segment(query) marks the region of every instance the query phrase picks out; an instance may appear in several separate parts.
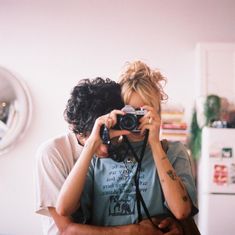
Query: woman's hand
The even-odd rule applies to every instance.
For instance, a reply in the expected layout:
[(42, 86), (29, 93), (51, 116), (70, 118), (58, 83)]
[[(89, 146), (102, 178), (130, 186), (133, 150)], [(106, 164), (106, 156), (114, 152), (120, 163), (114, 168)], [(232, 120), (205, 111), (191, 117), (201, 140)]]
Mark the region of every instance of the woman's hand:
[(115, 130), (111, 128), (116, 125), (117, 121), (117, 115), (123, 115), (126, 113), (120, 110), (114, 110), (109, 113), (104, 115), (103, 115), (96, 119), (94, 126), (91, 133), (85, 142), (85, 145), (89, 143), (93, 143), (95, 153), (98, 149), (103, 143), (100, 133), (101, 129), (101, 128), (104, 124), (109, 130), (109, 134), (110, 138), (111, 139), (118, 136), (131, 134), (130, 133), (130, 131), (124, 130)]
[(147, 128), (149, 131), (149, 135), (148, 140), (150, 144), (150, 145), (154, 143), (160, 142), (160, 131), (161, 121), (160, 116), (154, 108), (146, 105), (145, 106), (141, 107), (147, 111), (147, 112), (140, 120), (140, 125), (139, 127), (141, 131), (141, 135)]

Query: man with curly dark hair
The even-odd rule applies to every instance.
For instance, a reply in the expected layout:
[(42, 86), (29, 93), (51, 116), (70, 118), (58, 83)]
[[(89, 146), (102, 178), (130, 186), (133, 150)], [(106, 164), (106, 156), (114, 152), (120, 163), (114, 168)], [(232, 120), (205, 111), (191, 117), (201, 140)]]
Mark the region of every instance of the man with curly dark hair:
[(79, 82), (79, 85), (75, 86), (68, 101), (64, 114), (65, 120), (70, 124), (70, 128), (73, 132), (77, 134), (81, 134), (87, 136), (91, 133), (93, 127), (96, 119), (102, 115), (108, 113), (114, 109), (119, 109), (123, 108), (124, 104), (121, 97), (121, 92), (120, 85), (115, 82), (108, 79), (103, 79), (99, 77), (93, 80), (85, 79)]
[[(64, 114), (65, 119), (68, 123), (71, 131), (66, 134), (59, 136), (48, 141), (41, 145), (37, 152), (36, 174), (37, 198), (36, 212), (43, 215), (44, 225), (44, 234), (52, 235), (63, 234), (113, 234), (111, 235), (120, 234), (163, 234), (147, 220), (144, 220), (138, 224), (127, 225), (111, 227), (103, 227), (88, 225), (89, 221), (89, 208), (83, 208), (82, 202), (80, 209), (73, 216), (61, 216), (56, 212), (55, 207), (58, 195), (63, 184), (78, 158), (86, 141), (87, 137), (91, 134), (94, 125), (97, 118), (114, 110), (122, 114), (123, 112), (119, 111), (124, 105), (121, 95), (121, 90), (120, 85), (109, 79), (97, 78), (92, 80), (86, 79), (80, 81), (73, 89), (69, 100), (68, 100)], [(162, 227), (167, 227), (174, 234), (179, 234), (180, 229), (173, 219), (168, 218), (161, 221)], [(108, 156), (107, 146), (101, 143), (97, 151), (97, 156)], [(125, 130), (117, 130), (115, 135), (124, 135), (129, 132)]]

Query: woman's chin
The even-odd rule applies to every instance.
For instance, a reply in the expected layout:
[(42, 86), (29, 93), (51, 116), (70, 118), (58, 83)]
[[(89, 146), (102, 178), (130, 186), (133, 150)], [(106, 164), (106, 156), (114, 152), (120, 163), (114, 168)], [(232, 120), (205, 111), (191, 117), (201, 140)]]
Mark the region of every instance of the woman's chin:
[(143, 140), (145, 135), (140, 133), (141, 132), (132, 132), (132, 133), (128, 135), (128, 139), (133, 142), (142, 141)]

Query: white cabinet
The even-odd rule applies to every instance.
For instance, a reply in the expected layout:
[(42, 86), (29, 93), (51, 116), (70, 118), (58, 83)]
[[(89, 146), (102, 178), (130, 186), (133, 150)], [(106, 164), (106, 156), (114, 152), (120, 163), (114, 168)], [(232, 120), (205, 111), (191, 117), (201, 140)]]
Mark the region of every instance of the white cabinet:
[(197, 97), (201, 96), (205, 96), (210, 94), (214, 94), (221, 97), (225, 97), (231, 101), (235, 101), (235, 43), (198, 43), (196, 47), (196, 73), (197, 71), (196, 81)]

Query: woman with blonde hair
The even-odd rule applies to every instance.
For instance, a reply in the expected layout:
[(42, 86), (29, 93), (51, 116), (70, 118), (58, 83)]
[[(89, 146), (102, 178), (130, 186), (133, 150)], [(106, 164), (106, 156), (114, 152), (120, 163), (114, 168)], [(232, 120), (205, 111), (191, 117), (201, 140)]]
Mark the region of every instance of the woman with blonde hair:
[[(143, 109), (147, 111), (140, 123), (140, 133), (131, 132), (127, 137), (129, 141), (136, 142), (144, 139), (144, 134), (148, 129), (148, 140), (147, 151), (149, 147), (148, 157), (152, 158), (154, 167), (146, 168), (152, 172), (152, 182), (155, 182), (150, 188), (158, 185), (159, 191), (152, 191), (152, 199), (156, 198), (155, 203), (159, 209), (158, 213), (166, 213), (167, 210), (179, 219), (183, 219), (198, 212), (196, 200), (196, 189), (194, 180), (191, 169), (189, 157), (185, 147), (180, 142), (168, 143), (168, 148), (165, 152), (159, 136), (161, 123), (161, 102), (168, 98), (163, 89), (163, 85), (166, 83), (166, 79), (158, 69), (151, 69), (148, 65), (141, 61), (134, 61), (134, 62), (126, 64), (126, 66), (121, 74), (119, 81), (121, 88), (122, 95), (125, 104), (131, 105), (135, 109)], [(151, 200), (147, 198), (146, 202)], [(151, 181), (151, 175), (149, 179)]]
[(166, 78), (161, 74), (159, 70), (153, 70), (144, 63), (140, 61), (137, 61), (132, 63), (127, 63), (125, 69), (121, 75), (119, 79), (119, 83), (122, 87), (122, 95), (125, 103), (128, 103), (133, 92), (138, 93), (143, 101), (150, 106), (154, 107), (157, 111), (160, 107), (160, 101), (167, 100), (168, 96), (166, 94), (163, 90), (163, 86), (166, 82)]

